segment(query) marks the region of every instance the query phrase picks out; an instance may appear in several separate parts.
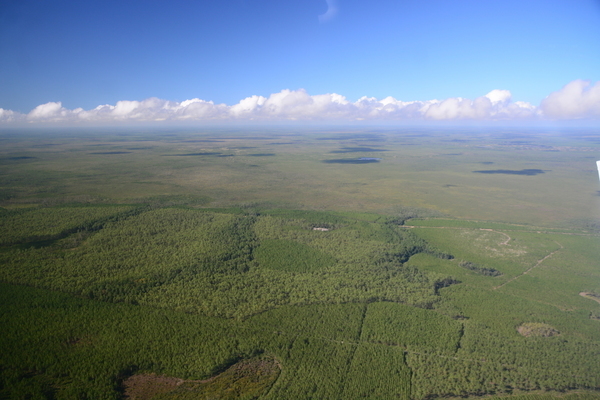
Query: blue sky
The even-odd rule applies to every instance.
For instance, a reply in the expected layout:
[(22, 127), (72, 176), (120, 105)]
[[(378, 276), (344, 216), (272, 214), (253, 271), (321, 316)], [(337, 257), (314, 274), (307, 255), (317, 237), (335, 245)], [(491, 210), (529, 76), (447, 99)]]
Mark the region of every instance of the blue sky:
[[(405, 102), (418, 101), (421, 106), (433, 100), (464, 98), (474, 101), (494, 90), (511, 91), (485, 106), (487, 115), (476, 104), (467, 112), (465, 103), (447, 104), (445, 114), (430, 114), (471, 118), (512, 117), (515, 111), (497, 111), (511, 103), (526, 102), (535, 107), (526, 117), (553, 109), (560, 118), (600, 118), (600, 15), (600, 0), (373, 0), (222, 0), (120, 1), (0, 0), (0, 109), (18, 119), (41, 105), (51, 104), (35, 115), (70, 115), (78, 108), (88, 111), (100, 105), (123, 106), (130, 112), (137, 106), (174, 109), (186, 100), (195, 99), (232, 106), (253, 95), (266, 99), (289, 88), (293, 96), (281, 96), (270, 103), (260, 99), (244, 107), (246, 117), (269, 105), (276, 108), (294, 101), (319, 103), (310, 96), (336, 93), (344, 97), (343, 102), (330, 98), (327, 106), (310, 110), (343, 119), (363, 106), (356, 103), (363, 95), (380, 101), (391, 95), (405, 111), (394, 118), (415, 118), (415, 111), (407, 111)], [(585, 108), (581, 113), (563, 112), (560, 105), (579, 101), (584, 95)], [(202, 112), (200, 118), (230, 118), (229, 108)], [(563, 95), (546, 108), (539, 107), (544, 98), (559, 91)], [(309, 114), (296, 110), (277, 115), (293, 120)], [(559, 90), (573, 82), (578, 95)], [(155, 97), (163, 103), (118, 103), (122, 101), (142, 102)], [(380, 117), (385, 101), (376, 107)], [(447, 107), (463, 107), (462, 113)], [(156, 116), (150, 112), (142, 114), (151, 119)], [(354, 104), (351, 112), (344, 101)], [(154, 119), (173, 118), (165, 114)], [(519, 113), (530, 106), (520, 105)], [(372, 116), (364, 111), (360, 118)]]

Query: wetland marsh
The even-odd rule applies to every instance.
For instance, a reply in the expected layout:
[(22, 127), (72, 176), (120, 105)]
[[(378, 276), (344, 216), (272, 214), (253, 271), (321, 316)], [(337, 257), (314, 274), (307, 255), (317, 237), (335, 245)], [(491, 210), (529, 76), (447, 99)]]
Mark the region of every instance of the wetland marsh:
[(0, 131), (0, 307), (4, 334), (0, 338), (0, 398), (177, 399), (181, 398), (340, 399), (363, 398), (421, 400), (448, 397), (506, 397), (517, 400), (600, 400), (600, 304), (596, 300), (600, 295), (600, 204), (596, 166), (600, 145), (595, 131), (573, 130), (566, 132), (508, 129), (248, 129), (142, 131)]

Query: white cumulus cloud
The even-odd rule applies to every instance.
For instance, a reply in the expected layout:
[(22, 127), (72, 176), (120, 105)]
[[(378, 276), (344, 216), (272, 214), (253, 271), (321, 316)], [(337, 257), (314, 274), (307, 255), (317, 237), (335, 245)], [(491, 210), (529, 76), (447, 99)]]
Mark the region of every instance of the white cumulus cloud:
[(353, 102), (340, 94), (332, 93), (312, 95), (302, 89), (292, 90), (286, 89), (267, 97), (255, 95), (246, 98), (233, 105), (220, 104), (196, 98), (178, 102), (154, 98), (138, 101), (122, 100), (113, 105), (100, 105), (90, 110), (64, 108), (61, 102), (50, 102), (38, 106), (26, 114), (0, 108), (0, 124), (36, 123), (91, 124), (164, 121), (196, 121), (200, 122), (221, 121), (336, 121), (340, 122), (363, 121), (440, 121), (471, 120), (475, 121), (600, 118), (600, 82), (592, 86), (590, 82), (577, 80), (568, 84), (560, 90), (548, 95), (539, 108), (526, 102), (512, 100), (511, 92), (507, 90), (493, 90), (483, 96), (471, 99), (457, 97), (440, 100), (414, 101), (402, 101), (390, 96), (382, 99), (364, 96)]
[(81, 109), (69, 110), (63, 107), (61, 102), (50, 102), (38, 106), (31, 111), (26, 116), (27, 120), (34, 121), (40, 120), (49, 121), (59, 121), (69, 119), (74, 115), (84, 110)]
[(0, 108), (0, 123), (11, 123), (23, 120), (23, 115), (18, 113), (11, 110), (7, 110)]
[(600, 117), (600, 82), (596, 82), (593, 86), (590, 81), (579, 80), (575, 80), (564, 86), (561, 90), (552, 93), (543, 100), (541, 104), (541, 108), (547, 117), (557, 119), (567, 119), (596, 118)]
[(511, 92), (507, 90), (500, 90), (496, 89), (491, 91), (487, 94), (484, 96), (487, 98), (494, 104), (500, 104), (500, 103), (504, 104), (509, 103), (512, 97)]

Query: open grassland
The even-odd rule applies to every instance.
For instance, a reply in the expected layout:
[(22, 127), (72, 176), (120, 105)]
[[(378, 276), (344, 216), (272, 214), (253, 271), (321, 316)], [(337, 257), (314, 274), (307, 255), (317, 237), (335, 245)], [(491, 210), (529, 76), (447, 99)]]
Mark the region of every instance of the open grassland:
[(600, 400), (600, 211), (595, 162), (600, 146), (597, 134), (578, 130), (567, 135), (537, 131), (488, 131), (378, 130), (369, 132), (264, 130), (242, 132), (224, 129), (204, 132), (42, 133), (29, 131), (0, 134), (0, 398), (91, 399), (356, 399), (360, 398), (421, 400), (463, 397), (520, 400)]
[[(462, 226), (459, 220), (451, 226), (444, 220), (439, 221), (441, 226), (436, 227), (436, 219), (411, 222), (413, 224), (428, 222), (421, 227), (415, 226), (411, 231), (444, 251), (449, 251), (457, 258), (453, 260), (439, 260), (426, 255), (418, 255), (410, 261), (419, 268), (449, 274), (466, 283), (553, 305), (564, 310), (589, 309), (589, 303), (580, 293), (600, 293), (600, 255), (599, 236), (585, 231), (538, 230), (534, 227), (528, 231), (522, 226), (516, 226), (514, 230), (510, 225), (505, 225), (478, 223), (479, 228), (474, 228), (472, 222), (466, 221)], [(482, 268), (495, 269), (499, 274), (490, 278), (476, 269), (465, 268), (464, 260)]]
[[(395, 212), (399, 206), (427, 208), (453, 217), (565, 227), (600, 219), (600, 200), (595, 162), (600, 150), (600, 142), (594, 140), (594, 132), (576, 131), (563, 134), (540, 131), (497, 130), (483, 131), (468, 130), (440, 131), (417, 129), (366, 131), (296, 131), (271, 129), (252, 132), (233, 131), (127, 132), (116, 134), (109, 132), (26, 132), (4, 133), (0, 139), (0, 199), (36, 203), (67, 198), (117, 199), (126, 202), (159, 195), (187, 195), (219, 206), (246, 203), (268, 203), (308, 209)], [(323, 163), (340, 157), (351, 160), (367, 157), (382, 159), (369, 164)], [(540, 170), (536, 175), (518, 174), (524, 170)], [(485, 174), (480, 171), (508, 171), (513, 173)]]

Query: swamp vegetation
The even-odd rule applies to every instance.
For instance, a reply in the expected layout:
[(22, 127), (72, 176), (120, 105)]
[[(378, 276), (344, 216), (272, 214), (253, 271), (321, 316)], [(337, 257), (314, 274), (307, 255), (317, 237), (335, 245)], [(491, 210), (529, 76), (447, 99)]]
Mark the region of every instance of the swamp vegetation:
[[(0, 399), (431, 399), (445, 397), (501, 397), (513, 400), (600, 400), (600, 287), (600, 254), (596, 190), (573, 166), (586, 165), (589, 152), (600, 148), (582, 132), (565, 137), (528, 132), (516, 145), (505, 131), (481, 136), (459, 132), (249, 132), (183, 132), (173, 133), (78, 133), (75, 140), (66, 133), (9, 132), (1, 135), (0, 164)], [(546, 171), (542, 174), (473, 174), (473, 166), (491, 163), (515, 171)], [(349, 154), (345, 162), (326, 163), (330, 154)], [(359, 158), (378, 163), (354, 163)], [(565, 196), (567, 187), (579, 189)]]

